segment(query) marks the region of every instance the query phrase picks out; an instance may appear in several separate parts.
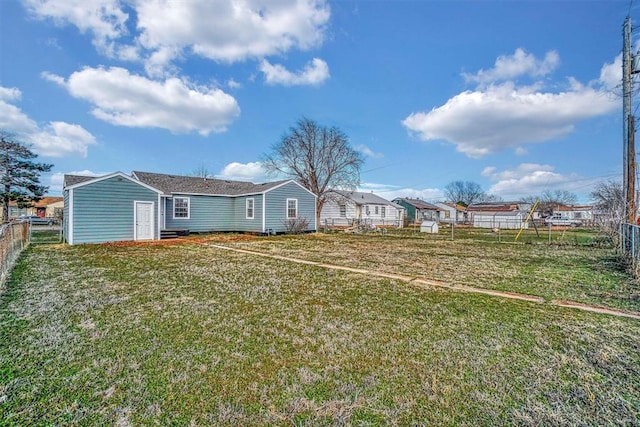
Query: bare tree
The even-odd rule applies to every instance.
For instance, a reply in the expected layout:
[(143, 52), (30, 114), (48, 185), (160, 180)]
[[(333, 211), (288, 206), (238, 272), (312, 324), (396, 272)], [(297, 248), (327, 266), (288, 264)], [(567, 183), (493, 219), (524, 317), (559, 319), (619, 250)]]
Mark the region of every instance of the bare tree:
[(625, 196), (622, 183), (614, 181), (603, 181), (596, 185), (594, 191), (592, 191), (591, 196), (594, 202), (594, 206), (598, 213), (595, 217), (596, 223), (599, 229), (604, 233), (611, 238), (616, 246), (619, 242), (619, 232), (621, 224), (626, 222)]
[(542, 212), (543, 216), (551, 216), (560, 206), (568, 206), (575, 205), (577, 201), (577, 197), (574, 193), (564, 190), (553, 190), (555, 191), (545, 190), (541, 195), (525, 197), (523, 201), (533, 204), (537, 201), (538, 203), (538, 209)]
[(362, 155), (350, 146), (347, 135), (336, 127), (327, 128), (319, 125), (314, 121), (307, 118), (301, 118), (272, 148), (272, 152), (264, 157), (263, 164), (268, 172), (286, 175), (295, 179), (318, 197), (316, 208), (316, 225), (320, 224), (320, 213), (329, 196), (330, 189), (354, 190), (359, 183), (360, 175), (360, 169), (364, 161)]
[(468, 206), (474, 203), (486, 201), (497, 201), (499, 197), (487, 194), (481, 187), (479, 184), (469, 181), (453, 181), (446, 185), (444, 189), (444, 194), (448, 201), (466, 206)]
[(37, 156), (23, 143), (16, 140), (14, 136), (4, 131), (0, 131), (0, 198), (3, 208), (2, 221), (7, 222), (9, 213), (9, 201), (15, 201), (21, 207), (30, 207), (32, 202), (40, 200), (48, 188), (40, 184), (40, 173), (51, 171), (52, 165), (33, 161)]
[(188, 175), (189, 176), (203, 178), (210, 178), (214, 176), (204, 163), (202, 163), (196, 168), (191, 171)]

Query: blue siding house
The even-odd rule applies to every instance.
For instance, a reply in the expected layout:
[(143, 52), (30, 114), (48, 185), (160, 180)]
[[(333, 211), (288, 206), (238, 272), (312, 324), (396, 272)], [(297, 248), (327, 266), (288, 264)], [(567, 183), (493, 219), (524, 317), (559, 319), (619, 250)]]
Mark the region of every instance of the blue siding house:
[(70, 244), (136, 240), (159, 240), (164, 230), (187, 230), (191, 232), (228, 232), (280, 233), (288, 231), (291, 222), (305, 223), (304, 231), (313, 231), (317, 229), (315, 216), (316, 196), (293, 180), (257, 184), (246, 182), (162, 174), (135, 171), (129, 176), (120, 172), (100, 177), (65, 175), (64, 188), (64, 233), (66, 241)]

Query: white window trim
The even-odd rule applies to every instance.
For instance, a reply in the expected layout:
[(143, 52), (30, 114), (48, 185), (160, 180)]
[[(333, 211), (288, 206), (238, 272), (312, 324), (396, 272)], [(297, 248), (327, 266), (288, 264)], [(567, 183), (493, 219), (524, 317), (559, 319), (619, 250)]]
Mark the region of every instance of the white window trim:
[[(285, 210), (286, 208), (285, 214), (287, 219), (297, 219), (298, 217), (298, 199), (294, 198), (287, 198), (286, 201)], [(291, 201), (295, 202), (295, 216), (293, 217), (289, 216), (289, 202)]]
[[(173, 199), (173, 205), (172, 203), (173, 211), (173, 219), (182, 220), (186, 220), (190, 219), (190, 199), (189, 197), (179, 196), (174, 196)], [(177, 199), (186, 199), (187, 203), (187, 216), (185, 217), (176, 217), (176, 203), (175, 203)]]
[[(247, 198), (245, 202), (245, 213), (246, 219), (254, 219), (255, 217), (255, 202), (254, 198)], [(248, 215), (249, 211), (249, 204), (251, 201), (251, 216)]]

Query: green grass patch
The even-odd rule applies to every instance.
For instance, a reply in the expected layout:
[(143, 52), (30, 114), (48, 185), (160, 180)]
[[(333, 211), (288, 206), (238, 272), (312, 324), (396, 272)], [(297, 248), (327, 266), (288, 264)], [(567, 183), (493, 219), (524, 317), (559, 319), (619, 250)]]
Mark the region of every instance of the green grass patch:
[[(640, 350), (637, 343), (640, 322), (538, 304), (439, 290), (420, 290), (400, 282), (218, 250), (204, 245), (162, 246), (37, 246), (30, 246), (20, 258), (0, 302), (0, 419), (7, 425), (187, 425), (514, 425), (628, 425), (640, 423)], [(304, 239), (282, 238), (289, 246), (307, 247)], [(277, 239), (257, 239), (275, 251)]]
[(320, 234), (300, 236), (286, 236), (226, 242), (227, 245), (309, 260), (413, 276), (456, 284), (535, 295), (549, 300), (562, 299), (640, 312), (640, 284), (631, 278), (622, 265), (618, 264), (618, 259), (613, 249), (599, 244), (599, 237), (594, 233), (578, 229), (568, 230), (577, 233), (582, 244), (530, 244), (487, 240), (476, 236), (495, 238), (490, 230), (466, 230), (465, 238), (453, 240), (447, 239), (441, 234), (435, 236), (398, 231), (405, 234)]
[(30, 243), (41, 244), (47, 244), (58, 243), (62, 242), (62, 236), (60, 228), (56, 230), (44, 229), (40, 229), (32, 226), (30, 233)]

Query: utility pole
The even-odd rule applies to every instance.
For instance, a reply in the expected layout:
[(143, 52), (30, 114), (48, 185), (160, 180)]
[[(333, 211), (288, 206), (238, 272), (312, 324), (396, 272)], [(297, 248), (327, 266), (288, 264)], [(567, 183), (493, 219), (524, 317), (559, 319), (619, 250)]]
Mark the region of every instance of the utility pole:
[(630, 17), (627, 17), (624, 22), (623, 31), (622, 79), (623, 93), (623, 187), (625, 195), (625, 218), (628, 223), (635, 223), (635, 151), (634, 142), (635, 126), (631, 111), (632, 99), (632, 84), (631, 77), (635, 70), (633, 70), (633, 59), (631, 53), (631, 24)]

